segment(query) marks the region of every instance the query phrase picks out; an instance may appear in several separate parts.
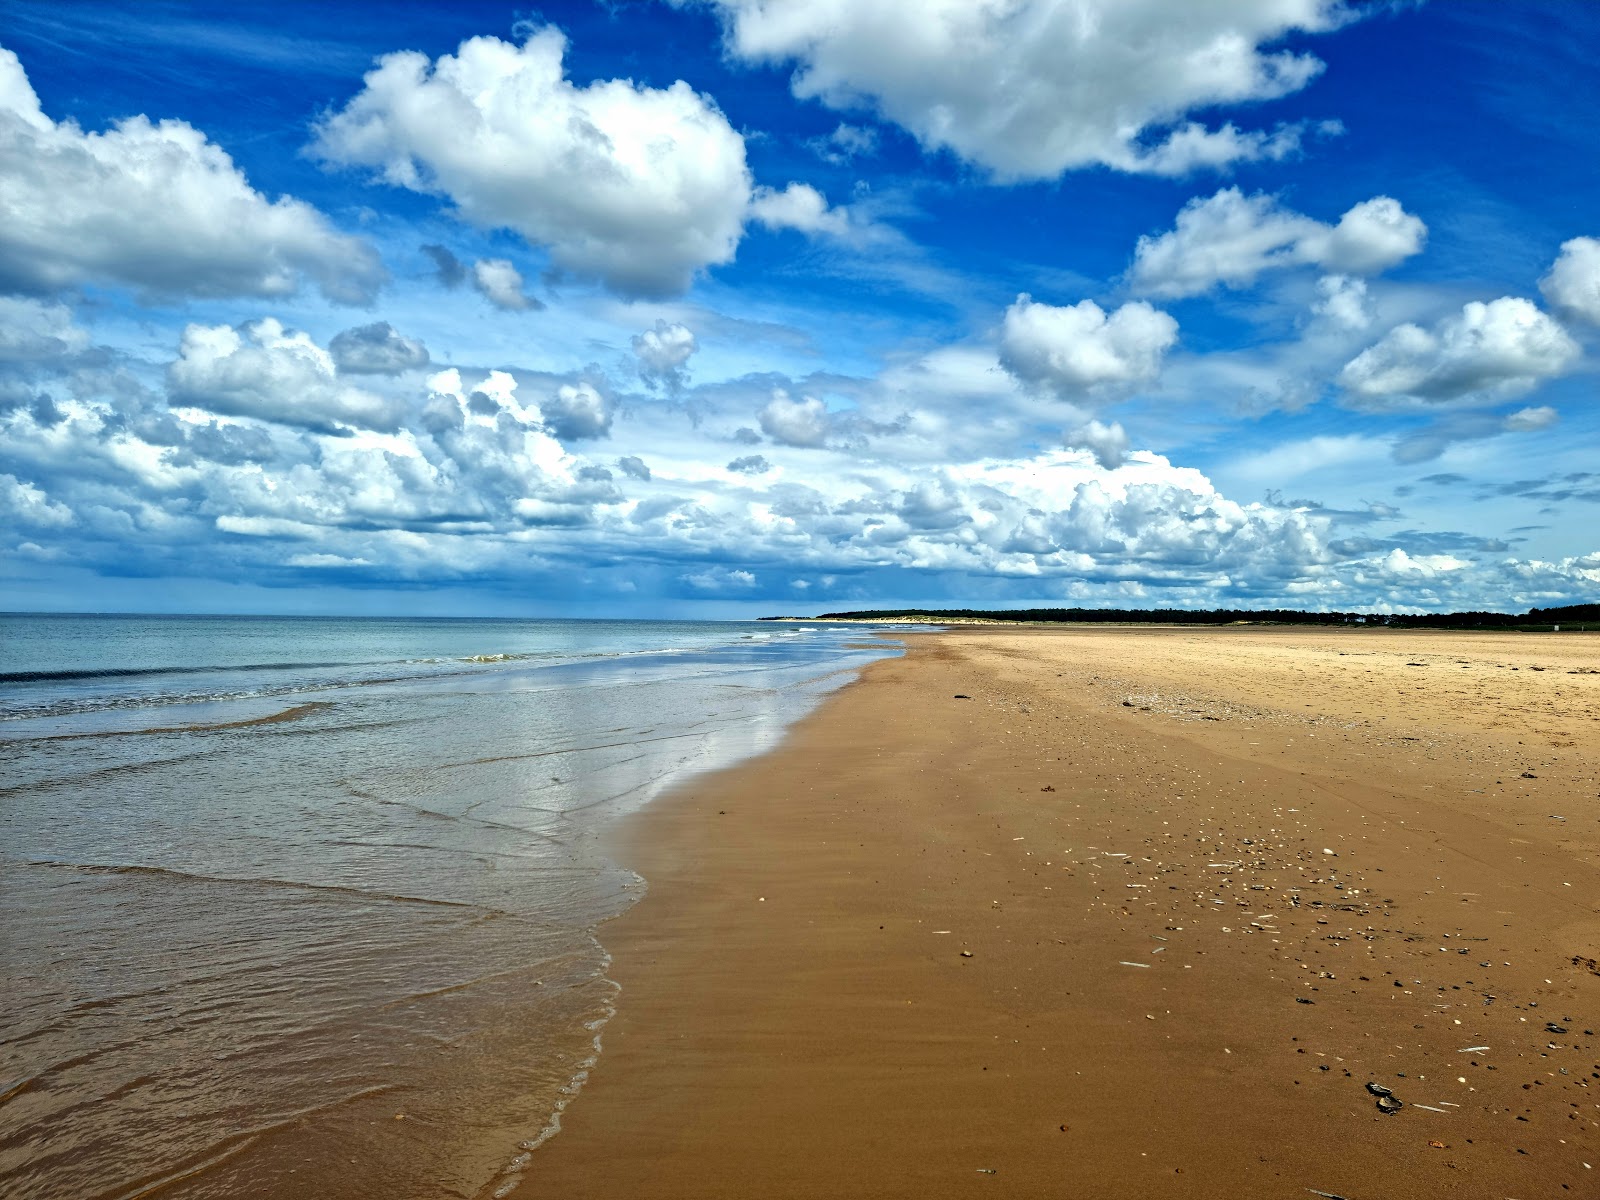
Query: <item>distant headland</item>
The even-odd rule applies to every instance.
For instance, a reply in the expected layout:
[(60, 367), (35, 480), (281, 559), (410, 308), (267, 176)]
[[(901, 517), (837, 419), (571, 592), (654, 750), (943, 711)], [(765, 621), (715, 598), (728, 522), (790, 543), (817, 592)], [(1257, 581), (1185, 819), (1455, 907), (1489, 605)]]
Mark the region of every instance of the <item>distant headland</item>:
[(1531, 609), (1521, 614), (1481, 611), (1421, 614), (1316, 612), (1298, 610), (1059, 608), (999, 609), (992, 610), (921, 608), (880, 609), (826, 613), (815, 616), (771, 616), (758, 618), (763, 621), (937, 622), (955, 624), (1008, 623), (1218, 625), (1312, 625), (1317, 626), (1470, 629), (1540, 632), (1565, 631), (1600, 631), (1600, 603)]

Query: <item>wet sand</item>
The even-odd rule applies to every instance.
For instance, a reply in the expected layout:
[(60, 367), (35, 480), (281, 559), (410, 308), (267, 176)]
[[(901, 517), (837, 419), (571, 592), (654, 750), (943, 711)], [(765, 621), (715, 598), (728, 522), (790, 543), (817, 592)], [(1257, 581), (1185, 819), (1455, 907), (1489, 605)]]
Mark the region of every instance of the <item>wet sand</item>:
[[(914, 636), (906, 658), (879, 663), (798, 726), (777, 752), (694, 785), (627, 823), (616, 852), (651, 881), (647, 898), (601, 931), (622, 990), (598, 1068), (527, 1169), (518, 1197), (1289, 1197), (1542, 1197), (1600, 1192), (1600, 636), (1102, 628), (983, 628)], [(1367, 1084), (1390, 1089), (1405, 1107), (1386, 1115)]]

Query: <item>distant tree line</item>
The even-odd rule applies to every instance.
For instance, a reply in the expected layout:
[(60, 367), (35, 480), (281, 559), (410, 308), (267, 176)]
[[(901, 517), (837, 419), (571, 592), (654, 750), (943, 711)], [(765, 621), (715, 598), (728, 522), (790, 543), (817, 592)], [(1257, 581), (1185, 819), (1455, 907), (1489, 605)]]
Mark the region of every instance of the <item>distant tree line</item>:
[[(871, 619), (924, 620), (981, 619), (1007, 621), (1077, 623), (1140, 623), (1222, 625), (1239, 623), (1366, 627), (1474, 629), (1546, 629), (1556, 625), (1576, 629), (1600, 628), (1600, 604), (1580, 604), (1549, 608), (1532, 608), (1525, 614), (1475, 611), (1440, 614), (1374, 614), (1339, 612), (1309, 612), (1300, 610), (1059, 608), (1040, 608), (997, 610), (912, 608), (823, 613), (818, 619), (855, 620)], [(762, 620), (786, 619), (769, 617)]]

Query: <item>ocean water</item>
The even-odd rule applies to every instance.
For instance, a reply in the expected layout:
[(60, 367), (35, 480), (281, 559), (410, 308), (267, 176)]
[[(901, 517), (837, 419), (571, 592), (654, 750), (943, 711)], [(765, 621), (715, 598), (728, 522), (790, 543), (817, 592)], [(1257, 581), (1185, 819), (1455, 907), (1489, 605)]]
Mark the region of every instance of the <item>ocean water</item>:
[(618, 1000), (597, 926), (638, 899), (647, 883), (603, 855), (598, 831), (691, 775), (763, 750), (827, 692), (897, 646), (843, 627), (716, 623), (0, 615), (0, 1194), (11, 1200), (131, 1200), (135, 1197), (482, 1197), (510, 1194), (603, 1048), (603, 1027)]

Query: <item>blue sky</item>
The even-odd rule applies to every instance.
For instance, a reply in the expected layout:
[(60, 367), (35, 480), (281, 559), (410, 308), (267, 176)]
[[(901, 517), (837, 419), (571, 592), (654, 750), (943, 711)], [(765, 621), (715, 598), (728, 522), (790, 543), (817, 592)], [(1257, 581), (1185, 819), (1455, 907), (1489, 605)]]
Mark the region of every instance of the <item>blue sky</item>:
[(1599, 209), (1594, 190), (1600, 7), (1563, 3), (1336, 4), (1323, 0), (701, 0), (571, 3), (556, 6), (0, 3), (0, 573), (8, 609), (744, 616), (916, 603), (1516, 610), (1600, 596)]

